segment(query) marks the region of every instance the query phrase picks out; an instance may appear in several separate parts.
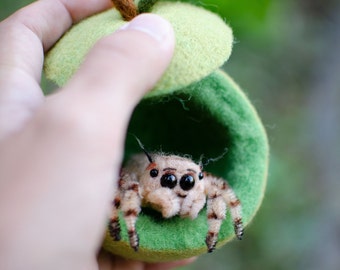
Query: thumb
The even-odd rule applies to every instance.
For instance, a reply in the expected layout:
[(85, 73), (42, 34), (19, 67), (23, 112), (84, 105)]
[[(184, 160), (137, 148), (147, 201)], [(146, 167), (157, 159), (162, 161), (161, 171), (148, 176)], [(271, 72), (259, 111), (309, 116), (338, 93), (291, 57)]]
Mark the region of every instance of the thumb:
[[(21, 250), (27, 249), (40, 238), (36, 246), (41, 248), (41, 254), (79, 254), (79, 249), (87, 254), (96, 250), (101, 240), (109, 203), (112, 198), (113, 182), (117, 177), (122, 154), (126, 128), (133, 109), (144, 93), (154, 85), (169, 64), (174, 49), (174, 36), (170, 24), (156, 15), (142, 15), (137, 17), (122, 29), (100, 40), (91, 51), (77, 73), (63, 89), (47, 98), (45, 102), (22, 130), (14, 136), (9, 137), (2, 147), (2, 178), (11, 180), (2, 193), (9, 196), (0, 198), (12, 205), (11, 213), (20, 213), (20, 215), (7, 218), (8, 229), (13, 224), (19, 224), (19, 218), (30, 219), (30, 224), (11, 242), (20, 244)], [(16, 203), (11, 194), (16, 194), (24, 200), (26, 204)], [(50, 235), (47, 239), (38, 235)], [(64, 226), (59, 226), (61, 220)]]
[[(91, 128), (91, 139), (95, 139), (97, 147), (103, 157), (108, 148), (107, 141), (111, 141), (114, 145), (122, 145), (127, 124), (133, 109), (141, 98), (159, 79), (164, 72), (170, 61), (174, 50), (174, 37), (173, 30), (170, 24), (159, 16), (151, 14), (144, 14), (137, 17), (113, 34), (106, 37), (99, 41), (90, 52), (80, 69), (62, 91), (48, 99), (48, 109), (55, 116), (61, 115), (61, 121), (69, 121), (73, 127), (82, 126)], [(81, 136), (85, 138), (86, 131), (82, 130)], [(100, 142), (104, 142), (100, 150)], [(97, 135), (92, 136), (95, 130)], [(112, 142), (113, 138), (118, 141)]]
[(91, 92), (106, 92), (110, 96), (125, 98), (129, 101), (138, 101), (142, 95), (156, 83), (165, 70), (169, 63), (172, 56), (174, 45), (174, 36), (171, 24), (155, 14), (142, 14), (130, 22), (125, 25), (113, 34), (99, 41), (89, 54), (84, 64), (68, 85), (67, 89), (77, 89), (79, 95), (84, 95), (84, 89), (88, 88)]

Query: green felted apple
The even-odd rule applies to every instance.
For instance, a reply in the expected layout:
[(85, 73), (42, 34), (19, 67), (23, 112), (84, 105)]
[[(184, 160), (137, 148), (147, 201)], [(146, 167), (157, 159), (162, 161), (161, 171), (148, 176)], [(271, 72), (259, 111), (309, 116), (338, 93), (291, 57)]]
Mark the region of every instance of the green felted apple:
[[(185, 155), (189, 155), (195, 160), (199, 160), (201, 155), (211, 159), (225, 154), (221, 159), (208, 165), (205, 170), (228, 180), (241, 202), (244, 225), (248, 224), (254, 216), (260, 205), (264, 194), (268, 165), (268, 146), (266, 134), (257, 113), (245, 95), (229, 76), (218, 68), (229, 58), (233, 41), (232, 32), (222, 19), (208, 11), (188, 4), (176, 2), (158, 2), (149, 10), (170, 21), (174, 28), (177, 42), (174, 58), (165, 74), (152, 91), (148, 93), (136, 108), (131, 119), (128, 132), (136, 135), (149, 150)], [(126, 258), (151, 262), (176, 260), (199, 255), (207, 251), (205, 240), (207, 229), (207, 220), (205, 208), (195, 220), (177, 217), (166, 219), (155, 211), (144, 208), (138, 218), (136, 226), (140, 239), (139, 251), (135, 251), (130, 247), (125, 222), (120, 218), (122, 237), (121, 241), (113, 241), (108, 232), (102, 246), (107, 250)], [(72, 27), (46, 56), (45, 65), (46, 76), (61, 86), (65, 84), (81, 64), (86, 54), (98, 39), (114, 31), (125, 23), (115, 8), (107, 11), (89, 18)], [(234, 237), (233, 224), (228, 214), (219, 233), (218, 248)], [(141, 151), (133, 136), (126, 136), (125, 159)]]

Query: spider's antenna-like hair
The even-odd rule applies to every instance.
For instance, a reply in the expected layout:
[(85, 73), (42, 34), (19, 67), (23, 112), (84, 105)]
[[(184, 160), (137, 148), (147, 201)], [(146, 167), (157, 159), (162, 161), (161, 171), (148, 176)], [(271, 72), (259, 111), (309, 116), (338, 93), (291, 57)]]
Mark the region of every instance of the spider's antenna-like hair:
[(144, 146), (141, 142), (137, 136), (133, 135), (138, 143), (140, 147), (143, 151), (148, 159), (150, 163), (153, 163), (153, 161), (150, 155), (147, 151)]
[(228, 151), (228, 148), (225, 148), (223, 152), (218, 156), (214, 158), (210, 158), (206, 159), (203, 161), (204, 157), (204, 155), (201, 155), (199, 165), (200, 163), (200, 166), (204, 167), (208, 165), (209, 163), (218, 161), (219, 160), (223, 158)]

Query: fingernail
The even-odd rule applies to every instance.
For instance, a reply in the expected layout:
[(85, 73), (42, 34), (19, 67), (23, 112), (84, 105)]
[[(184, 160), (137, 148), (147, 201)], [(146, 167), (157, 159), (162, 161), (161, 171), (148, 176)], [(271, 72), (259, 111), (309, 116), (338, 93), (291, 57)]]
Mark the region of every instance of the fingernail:
[(141, 14), (133, 19), (133, 20), (126, 24), (118, 30), (134, 30), (142, 32), (149, 35), (157, 41), (159, 42), (163, 42), (167, 39), (172, 38), (173, 34), (173, 29), (170, 23), (166, 20), (157, 15), (153, 14)]

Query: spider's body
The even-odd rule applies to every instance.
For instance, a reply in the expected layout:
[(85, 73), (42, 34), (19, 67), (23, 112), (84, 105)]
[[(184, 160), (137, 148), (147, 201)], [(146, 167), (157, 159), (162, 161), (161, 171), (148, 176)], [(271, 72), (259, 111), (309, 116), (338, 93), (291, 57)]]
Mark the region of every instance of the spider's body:
[(241, 206), (240, 202), (233, 191), (225, 180), (216, 177), (210, 174), (202, 172), (202, 167), (191, 160), (180, 156), (159, 154), (155, 153), (150, 155), (139, 154), (132, 157), (125, 167), (122, 170), (118, 188), (115, 195), (112, 214), (109, 229), (111, 236), (116, 240), (120, 240), (120, 229), (118, 213), (119, 209), (123, 212), (124, 217), (128, 231), (131, 247), (137, 251), (139, 245), (139, 241), (135, 226), (139, 214), (142, 206), (150, 207), (160, 212), (164, 218), (168, 218), (178, 215), (181, 217), (188, 217), (194, 220), (207, 202), (207, 209), (208, 231), (206, 237), (206, 241), (208, 252), (212, 252), (216, 245), (219, 231), (223, 220), (225, 219), (227, 207), (229, 207), (235, 230), (236, 236), (241, 239), (243, 232), (241, 216)]

